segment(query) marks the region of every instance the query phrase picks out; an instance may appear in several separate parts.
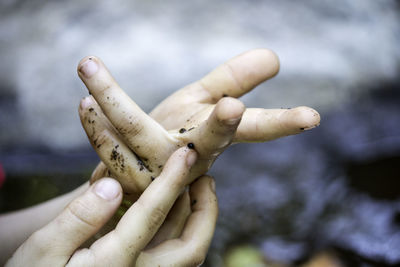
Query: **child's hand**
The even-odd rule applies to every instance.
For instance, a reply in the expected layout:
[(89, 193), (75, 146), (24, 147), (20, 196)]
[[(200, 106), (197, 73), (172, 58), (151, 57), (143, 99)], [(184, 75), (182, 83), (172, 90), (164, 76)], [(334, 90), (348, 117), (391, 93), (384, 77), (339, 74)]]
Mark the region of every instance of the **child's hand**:
[[(200, 80), (188, 85), (170, 96), (158, 105), (149, 115), (162, 125), (166, 130), (176, 129), (182, 126), (188, 128), (192, 123), (196, 121), (200, 122), (205, 120), (219, 100), (226, 96), (237, 98), (246, 94), (260, 84), (276, 75), (279, 70), (279, 59), (272, 51), (265, 49), (255, 49), (244, 53), (233, 58), (218, 67)], [(298, 107), (290, 109), (270, 109), (250, 108), (246, 109), (233, 140), (233, 143), (246, 142), (263, 142), (286, 136), (300, 133), (304, 131), (318, 126), (320, 121), (320, 116), (315, 110), (308, 107)]]
[(89, 57), (82, 60), (79, 69), (80, 75), (92, 95), (82, 100), (80, 107), (81, 122), (94, 148), (103, 162), (111, 172), (112, 176), (119, 180), (126, 195), (139, 196), (151, 182), (161, 171), (166, 161), (173, 152), (180, 147), (187, 146), (196, 150), (199, 154), (199, 158), (196, 164), (192, 169), (187, 182), (189, 183), (207, 171), (217, 156), (231, 143), (245, 108), (241, 102), (233, 98), (222, 98), (215, 107), (210, 109), (205, 120), (196, 119), (179, 128), (168, 132), (157, 122), (141, 110), (117, 84), (101, 61), (94, 57)]
[(245, 109), (243, 103), (232, 97), (238, 97), (246, 93), (262, 82), (276, 74), (279, 68), (278, 58), (271, 51), (259, 49), (245, 53), (225, 63), (199, 81), (190, 85), (175, 93), (155, 108), (151, 114), (160, 124), (155, 121), (142, 111), (119, 87), (101, 61), (94, 57), (88, 57), (82, 60), (78, 67), (78, 73), (97, 102), (91, 96), (82, 100), (80, 107), (81, 120), (93, 146), (106, 166), (100, 164), (92, 176), (94, 180), (110, 173), (120, 181), (126, 193), (135, 196), (140, 194), (160, 172), (166, 160), (178, 147), (193, 144), (199, 155), (199, 159), (192, 171), (188, 182), (206, 172), (219, 154), (233, 142), (244, 142), (265, 141), (300, 132), (314, 127), (319, 124), (320, 116), (315, 110), (305, 107), (290, 109), (267, 110), (261, 109)]
[[(198, 266), (204, 259), (214, 231), (217, 214), (217, 203), (213, 179), (205, 176), (198, 179), (190, 188), (190, 200), (187, 194), (180, 197), (176, 203), (180, 210), (184, 206), (192, 210), (179, 239), (168, 240), (159, 244), (154, 242), (153, 235), (168, 230), (168, 222), (161, 226), (168, 214), (169, 220), (174, 222), (174, 208), (169, 214), (171, 208), (181, 192), (187, 184), (187, 176), (193, 163), (196, 159), (196, 152), (185, 147), (173, 153), (159, 177), (154, 181), (124, 215), (114, 230), (92, 244), (90, 248), (79, 249), (83, 243), (96, 233), (110, 218), (122, 201), (122, 191), (120, 185), (115, 180), (106, 178), (96, 182), (82, 195), (71, 202), (58, 217), (42, 228), (37, 231), (24, 243), (17, 250), (6, 266), (136, 266)], [(153, 238), (152, 247), (147, 247)]]

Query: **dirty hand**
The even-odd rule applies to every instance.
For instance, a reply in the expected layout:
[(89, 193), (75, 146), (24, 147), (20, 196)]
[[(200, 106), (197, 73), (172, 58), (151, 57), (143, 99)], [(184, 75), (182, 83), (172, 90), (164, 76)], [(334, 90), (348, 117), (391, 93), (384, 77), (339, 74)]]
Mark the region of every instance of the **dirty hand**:
[[(5, 266), (136, 266), (182, 266), (197, 266), (203, 262), (215, 228), (217, 213), (217, 203), (213, 179), (206, 176), (200, 178), (190, 186), (190, 193), (180, 194), (187, 184), (189, 171), (197, 156), (195, 151), (187, 148), (181, 148), (172, 154), (159, 177), (146, 189), (138, 200), (129, 209), (121, 219), (115, 229), (99, 239), (88, 248), (79, 248), (107, 222), (120, 205), (122, 198), (121, 186), (114, 179), (104, 178), (96, 182), (84, 193), (72, 201), (58, 217), (31, 235), (26, 242), (21, 245)], [(187, 220), (180, 238), (170, 240), (160, 243), (156, 241), (154, 235), (167, 230), (176, 221), (175, 209), (188, 209), (191, 213)]]
[(245, 109), (244, 105), (236, 98), (245, 94), (264, 81), (276, 75), (279, 69), (279, 60), (273, 52), (263, 49), (256, 49), (238, 56), (220, 66), (200, 80), (183, 88), (166, 99), (151, 112), (149, 116), (140, 109), (118, 85), (102, 62), (97, 57), (86, 57), (79, 64), (78, 73), (92, 95), (82, 100), (79, 111), (82, 123), (93, 146), (103, 162), (99, 164), (92, 176), (92, 181), (106, 175), (115, 177), (119, 180), (126, 194), (136, 198), (161, 171), (166, 160), (177, 148), (189, 144), (195, 148), (199, 155), (199, 159), (189, 175), (189, 182), (208, 170), (218, 155), (232, 143), (243, 142), (262, 142), (297, 133), (313, 128), (319, 124), (320, 116), (315, 110), (307, 107), (300, 107), (289, 109), (261, 109), (253, 108)]

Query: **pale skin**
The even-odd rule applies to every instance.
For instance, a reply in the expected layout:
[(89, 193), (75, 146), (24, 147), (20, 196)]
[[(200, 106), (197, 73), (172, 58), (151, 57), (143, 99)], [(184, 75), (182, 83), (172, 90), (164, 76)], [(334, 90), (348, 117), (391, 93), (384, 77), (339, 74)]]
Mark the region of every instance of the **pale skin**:
[(191, 181), (209, 169), (218, 155), (232, 143), (243, 142), (256, 142), (267, 141), (313, 128), (319, 124), (321, 116), (314, 110), (307, 107), (301, 107), (290, 109), (247, 109), (237, 98), (250, 91), (260, 83), (276, 75), (279, 69), (279, 60), (273, 52), (263, 49), (256, 49), (238, 56), (220, 66), (200, 80), (183, 88), (165, 100), (147, 116), (119, 86), (101, 60), (93, 56), (83, 58), (78, 67), (78, 73), (93, 97), (88, 97), (82, 100), (79, 111), (82, 124), (93, 146), (104, 164), (99, 164), (91, 180), (95, 180), (109, 173), (120, 181), (126, 194), (136, 198), (160, 172), (165, 161), (177, 148), (192, 143), (199, 154), (199, 158), (189, 177)]
[[(134, 201), (161, 170), (166, 158), (178, 147), (193, 144), (200, 157), (188, 177), (189, 182), (208, 170), (218, 155), (232, 143), (265, 141), (310, 129), (319, 124), (320, 116), (315, 110), (305, 107), (290, 109), (246, 109), (242, 103), (234, 97), (238, 97), (246, 93), (262, 82), (277, 74), (279, 67), (279, 62), (275, 54), (268, 50), (260, 49), (245, 53), (223, 64), (202, 79), (185, 87), (168, 98), (152, 111), (149, 117), (121, 89), (101, 60), (93, 56), (88, 56), (81, 61), (78, 67), (78, 73), (92, 96), (82, 99), (79, 111), (82, 124), (94, 148), (102, 160), (92, 176), (92, 181), (109, 174), (120, 181), (123, 187), (126, 199)], [(169, 238), (177, 237), (181, 231), (181, 226), (188, 216), (182, 211), (181, 223), (169, 228)], [(160, 125), (153, 117), (164, 124)], [(161, 235), (160, 242), (166, 238)]]
[[(185, 179), (185, 184), (189, 183), (201, 174), (206, 172), (218, 155), (233, 142), (256, 142), (267, 141), (313, 128), (319, 124), (319, 115), (315, 110), (305, 107), (269, 110), (261, 109), (245, 109), (244, 105), (235, 98), (248, 92), (260, 83), (272, 77), (278, 72), (279, 64), (276, 55), (267, 50), (259, 49), (242, 54), (222, 65), (199, 81), (187, 86), (166, 99), (150, 113), (151, 118), (142, 112), (138, 106), (123, 93), (100, 60), (94, 57), (83, 59), (78, 67), (78, 73), (96, 100), (87, 97), (81, 102), (80, 111), (82, 122), (94, 147), (103, 161), (93, 173), (92, 182), (109, 173), (120, 182), (126, 195), (134, 200), (144, 191), (149, 184), (153, 185), (152, 178), (157, 177), (165, 167), (165, 162), (177, 148), (193, 143), (198, 154), (198, 160)], [(171, 211), (174, 223), (165, 223), (148, 247), (156, 248), (169, 240), (174, 240), (185, 233), (184, 222), (194, 214), (186, 205), (179, 205), (179, 200)], [(64, 207), (66, 202), (83, 191), (83, 189), (64, 199), (47, 205), (55, 211)], [(42, 222), (33, 226), (30, 231), (26, 228), (20, 235), (21, 239), (40, 227), (46, 221), (46, 217)], [(155, 257), (141, 256), (138, 260), (141, 267)], [(91, 66), (88, 70), (95, 71), (89, 76), (84, 66), (92, 63), (96, 63), (96, 67)], [(187, 252), (186, 256), (190, 258), (203, 258)], [(120, 157), (119, 163), (115, 164), (111, 159)], [(121, 158), (124, 159), (124, 171), (121, 170)], [(202, 246), (208, 248), (207, 242), (203, 242)], [(190, 199), (184, 194), (181, 199)], [(208, 230), (213, 230), (212, 222)], [(92, 116), (96, 113), (100, 119)], [(179, 266), (196, 266), (188, 264)]]
[(98, 231), (111, 217), (122, 201), (122, 190), (118, 182), (110, 178), (104, 178), (96, 182), (82, 195), (71, 202), (59, 216), (29, 237), (27, 241), (22, 244), (5, 266), (198, 266), (204, 259), (213, 234), (218, 210), (214, 182), (210, 177), (203, 176), (190, 186), (190, 200), (196, 200), (196, 204), (192, 206), (192, 211), (179, 238), (169, 240), (147, 249), (146, 248), (162, 224), (176, 200), (181, 205), (186, 205), (184, 197), (178, 198), (187, 183), (187, 177), (191, 167), (195, 162), (197, 155), (196, 151), (185, 148), (181, 148), (172, 154), (158, 179), (149, 186), (140, 197), (129, 209), (120, 220), (115, 229), (96, 241), (88, 248), (80, 249), (81, 245)]

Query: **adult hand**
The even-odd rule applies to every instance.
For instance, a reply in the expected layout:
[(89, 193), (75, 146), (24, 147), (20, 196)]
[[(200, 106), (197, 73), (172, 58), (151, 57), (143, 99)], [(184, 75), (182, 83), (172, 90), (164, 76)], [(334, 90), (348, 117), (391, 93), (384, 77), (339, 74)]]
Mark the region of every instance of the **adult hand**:
[[(5, 266), (135, 266), (190, 266), (198, 266), (204, 259), (214, 231), (217, 214), (217, 204), (213, 179), (204, 176), (197, 180), (190, 188), (190, 202), (184, 193), (174, 205), (192, 205), (190, 215), (180, 238), (166, 241), (159, 244), (153, 242), (150, 248), (146, 248), (153, 238), (157, 231), (161, 232), (168, 228), (168, 222), (160, 227), (174, 203), (186, 185), (189, 172), (196, 159), (196, 151), (185, 148), (181, 148), (170, 157), (158, 179), (152, 183), (135, 203), (130, 208), (121, 219), (116, 228), (87, 248), (79, 249), (85, 241), (95, 234), (110, 218), (122, 201), (122, 191), (118, 182), (113, 179), (105, 178), (96, 182), (81, 196), (71, 202), (61, 214), (47, 225), (33, 234), (26, 242), (21, 245)], [(168, 216), (170, 221), (174, 220), (174, 207)]]
[(165, 161), (176, 148), (190, 144), (194, 145), (199, 154), (199, 159), (188, 180), (193, 180), (199, 175), (206, 172), (219, 154), (233, 142), (256, 142), (265, 141), (300, 132), (318, 126), (320, 119), (319, 114), (311, 108), (301, 107), (290, 109), (245, 109), (243, 104), (236, 98), (250, 91), (259, 84), (275, 75), (279, 69), (279, 63), (275, 54), (265, 48), (250, 51), (230, 60), (213, 71), (202, 79), (180, 90), (165, 100), (151, 112), (151, 118), (142, 111), (121, 89), (101, 61), (94, 57), (85, 57), (78, 66), (79, 75), (96, 101), (91, 96), (82, 100), (80, 107), (81, 120), (91, 142), (104, 164), (100, 163), (91, 177), (93, 181), (107, 174), (117, 178), (121, 183), (126, 193), (137, 196), (149, 185), (153, 178), (160, 172)]

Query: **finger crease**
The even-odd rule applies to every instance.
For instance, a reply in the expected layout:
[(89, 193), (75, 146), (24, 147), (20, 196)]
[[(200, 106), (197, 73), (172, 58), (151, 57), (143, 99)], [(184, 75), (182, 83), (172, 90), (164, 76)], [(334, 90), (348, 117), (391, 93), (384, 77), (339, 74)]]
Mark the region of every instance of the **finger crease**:
[(215, 104), (218, 100), (215, 96), (213, 96), (212, 92), (208, 87), (203, 84), (202, 80), (200, 80), (199, 82), (198, 80), (198, 84), (200, 88), (200, 89), (207, 93), (209, 96), (209, 100), (207, 100), (199, 102), (200, 103), (208, 103), (210, 102)]
[(92, 222), (86, 218), (83, 217), (78, 215), (78, 213), (73, 209), (69, 206), (67, 208), (72, 215), (79, 221), (93, 228), (94, 228), (98, 227)]
[(231, 78), (241, 93), (248, 91), (242, 86), (234, 73), (233, 69), (232, 68), (229, 64), (225, 63), (224, 65), (227, 70), (227, 71), (231, 77)]

